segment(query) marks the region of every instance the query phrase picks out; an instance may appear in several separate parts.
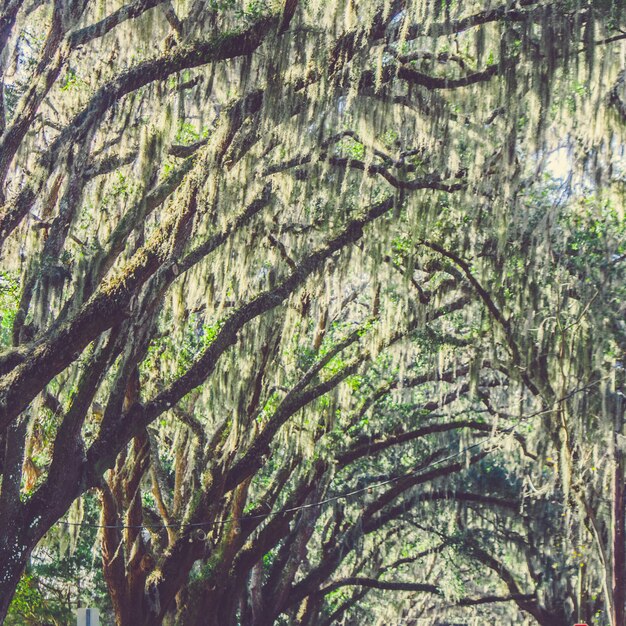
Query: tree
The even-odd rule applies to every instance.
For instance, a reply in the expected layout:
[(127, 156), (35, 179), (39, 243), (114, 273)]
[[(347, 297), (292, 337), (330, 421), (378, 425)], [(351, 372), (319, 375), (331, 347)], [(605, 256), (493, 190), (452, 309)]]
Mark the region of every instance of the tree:
[[(78, 498), (99, 493), (103, 571), (117, 623), (314, 624), (381, 608), (366, 603), (371, 589), (414, 592), (449, 611), (507, 603), (543, 624), (568, 623), (577, 611), (604, 611), (612, 626), (624, 623), (624, 473), (621, 395), (623, 255), (619, 160), (613, 153), (624, 128), (623, 19), (618, 2), (522, 2), (492, 6), (388, 0), (357, 7), (354, 2), (172, 2), (137, 0), (105, 8), (76, 0), (47, 3), (5, 2), (0, 28), (3, 59), (0, 240), (2, 247), (2, 338), (6, 349), (0, 356), (0, 564), (0, 618), (4, 617), (32, 553)], [(588, 570), (574, 591), (567, 550), (590, 536)], [(455, 585), (445, 573), (453, 553), (459, 558), (459, 577), (468, 576), (465, 563), (487, 574), (485, 586)], [(426, 558), (438, 581), (388, 579), (404, 571), (421, 572)], [(610, 444), (596, 481), (588, 479), (589, 463)], [(611, 505), (601, 504), (607, 475), (613, 482)], [(566, 181), (552, 182), (564, 162), (573, 173)], [(524, 554), (527, 566), (505, 567), (515, 553)], [(545, 555), (533, 547), (548, 530)], [(563, 507), (572, 521), (572, 535), (563, 527)]]

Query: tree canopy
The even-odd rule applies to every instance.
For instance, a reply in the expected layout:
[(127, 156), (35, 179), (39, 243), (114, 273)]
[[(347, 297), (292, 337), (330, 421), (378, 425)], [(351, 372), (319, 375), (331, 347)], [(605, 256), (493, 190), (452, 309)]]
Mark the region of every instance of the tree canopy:
[(99, 604), (110, 624), (133, 625), (410, 624), (481, 618), (516, 624), (622, 626), (626, 621), (626, 478), (624, 396), (626, 226), (623, 207), (626, 112), (625, 17), (619, 1), (235, 0), (33, 0), (3, 0), (0, 11), (0, 618), (10, 624), (63, 623), (80, 600)]

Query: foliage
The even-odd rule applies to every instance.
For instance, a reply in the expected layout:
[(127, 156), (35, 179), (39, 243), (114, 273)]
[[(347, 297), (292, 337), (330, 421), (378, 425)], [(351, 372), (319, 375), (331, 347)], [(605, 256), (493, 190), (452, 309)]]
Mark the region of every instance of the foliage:
[(0, 475), (0, 618), (9, 624), (67, 622), (78, 602), (96, 604), (120, 626), (414, 623), (417, 619), (563, 626), (579, 619), (623, 626), (626, 608), (626, 538), (619, 522), (624, 517), (624, 297), (623, 137), (626, 120), (623, 11), (619, 2), (505, 2), (188, 0), (174, 3), (138, 0), (108, 4), (73, 2), (9, 2), (0, 24), (3, 72), (0, 124)]

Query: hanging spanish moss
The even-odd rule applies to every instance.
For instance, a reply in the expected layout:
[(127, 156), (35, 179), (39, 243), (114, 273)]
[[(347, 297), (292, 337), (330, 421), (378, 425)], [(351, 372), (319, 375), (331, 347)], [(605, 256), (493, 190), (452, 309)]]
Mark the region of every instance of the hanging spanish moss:
[(624, 198), (626, 103), (623, 3), (611, 1), (432, 2), (425, 0), (119, 0), (22, 3), (18, 0), (0, 8), (0, 623), (68, 623), (77, 605), (100, 606), (103, 625), (412, 624), (436, 620), (564, 626), (575, 621), (623, 626), (626, 618), (626, 542), (624, 538)]

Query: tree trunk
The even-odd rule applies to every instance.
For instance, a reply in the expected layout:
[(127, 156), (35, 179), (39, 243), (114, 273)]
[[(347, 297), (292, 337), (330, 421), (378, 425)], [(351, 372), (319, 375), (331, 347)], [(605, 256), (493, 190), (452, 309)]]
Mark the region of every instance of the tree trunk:
[(15, 527), (9, 528), (4, 527), (0, 529), (0, 623), (3, 623), (6, 616), (18, 583), (34, 546), (24, 545), (21, 529)]
[(612, 503), (613, 508), (612, 539), (612, 552), (613, 556), (611, 588), (612, 602), (610, 621), (612, 626), (623, 626), (626, 622), (626, 538), (624, 526), (625, 518), (624, 454), (615, 443), (615, 465), (614, 469)]
[(22, 521), (24, 507), (20, 499), (23, 457), (29, 417), (26, 415), (15, 421), (6, 431), (3, 476), (0, 492), (0, 624), (4, 620), (16, 588), (34, 545), (24, 534), (31, 529)]

